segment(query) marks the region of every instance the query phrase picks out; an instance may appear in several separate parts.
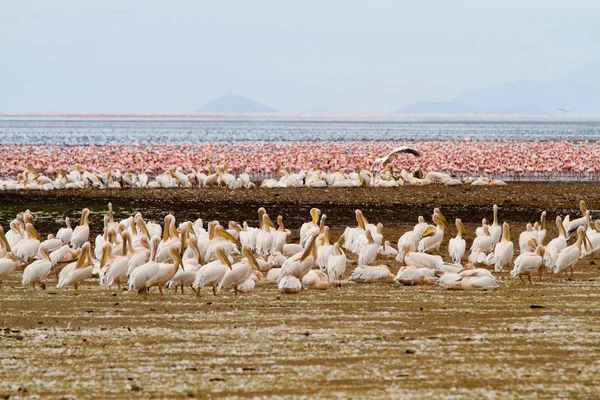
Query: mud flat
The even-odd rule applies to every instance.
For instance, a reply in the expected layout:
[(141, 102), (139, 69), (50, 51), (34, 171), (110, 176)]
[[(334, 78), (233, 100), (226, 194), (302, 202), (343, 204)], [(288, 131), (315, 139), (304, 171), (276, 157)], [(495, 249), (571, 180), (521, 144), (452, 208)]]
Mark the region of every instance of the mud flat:
[[(155, 290), (148, 297), (99, 287), (97, 279), (87, 280), (76, 297), (71, 290), (58, 290), (51, 279), (45, 292), (20, 286), (20, 272), (11, 275), (0, 287), (0, 397), (107, 398), (261, 398), (266, 397), (349, 398), (599, 398), (600, 388), (600, 261), (579, 260), (572, 279), (564, 275), (545, 275), (543, 282), (523, 286), (505, 271), (497, 275), (501, 288), (490, 292), (447, 291), (435, 286), (404, 287), (394, 284), (359, 285), (350, 283), (323, 291), (306, 291), (298, 295), (282, 295), (271, 285), (237, 297), (229, 292), (218, 298), (206, 292), (199, 298), (188, 288), (184, 294), (169, 291), (161, 298)], [(76, 216), (83, 205), (95, 210), (92, 228), (97, 231), (108, 200), (124, 218), (137, 210), (160, 218), (172, 211), (179, 218), (255, 220), (257, 207), (265, 205), (271, 215), (284, 214), (289, 228), (296, 231), (308, 217), (308, 209), (317, 204), (327, 215), (335, 239), (346, 225), (353, 225), (353, 209), (362, 208), (371, 222), (384, 222), (386, 236), (392, 243), (415, 222), (417, 215), (430, 216), (432, 207), (439, 206), (449, 219), (466, 219), (470, 244), (477, 221), (491, 216), (491, 203), (500, 204), (500, 219), (511, 222), (514, 242), (527, 221), (538, 220), (541, 209), (549, 209), (548, 240), (557, 235), (552, 220), (557, 213), (576, 208), (578, 199), (586, 199), (591, 209), (599, 209), (597, 184), (514, 184), (500, 188), (450, 188), (440, 187), (385, 189), (265, 190), (243, 191), (214, 190), (98, 191), (13, 194), (0, 192), (0, 224), (7, 226), (7, 216), (30, 207), (36, 214), (36, 226), (45, 234), (56, 230), (63, 215)], [(395, 274), (400, 265), (392, 259), (382, 259)], [(447, 235), (441, 254), (447, 254)], [(354, 256), (345, 276), (356, 264)]]

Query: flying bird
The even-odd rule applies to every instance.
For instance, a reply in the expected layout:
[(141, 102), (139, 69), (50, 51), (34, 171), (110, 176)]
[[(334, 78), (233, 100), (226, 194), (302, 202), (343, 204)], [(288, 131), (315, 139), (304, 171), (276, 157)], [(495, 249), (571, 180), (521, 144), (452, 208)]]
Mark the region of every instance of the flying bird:
[(412, 154), (417, 157), (419, 157), (422, 155), (418, 151), (413, 149), (406, 146), (400, 146), (391, 151), (389, 154), (384, 157), (379, 158), (375, 159), (371, 169), (372, 173), (376, 164), (381, 163), (383, 167), (390, 163), (394, 161), (398, 153), (408, 153)]

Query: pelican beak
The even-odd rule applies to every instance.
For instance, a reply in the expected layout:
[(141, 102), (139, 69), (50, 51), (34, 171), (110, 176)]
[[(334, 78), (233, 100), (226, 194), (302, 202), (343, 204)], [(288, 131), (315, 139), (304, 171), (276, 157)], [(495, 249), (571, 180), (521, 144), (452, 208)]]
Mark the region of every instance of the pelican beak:
[(318, 209), (314, 208), (312, 209), (311, 210), (312, 221), (315, 225), (316, 224), (318, 223), (319, 215), (320, 214)]
[(143, 219), (140, 218), (140, 226), (145, 234), (146, 234), (147, 238), (150, 239), (150, 234), (148, 229)]
[(441, 212), (440, 212), (437, 214), (437, 218), (435, 222), (439, 223), (446, 231), (448, 230), (448, 226), (446, 218), (445, 218)]
[(316, 244), (316, 241), (317, 235), (313, 235), (306, 247), (300, 258), (300, 261), (302, 261), (308, 257), (311, 253), (313, 249)]
[(259, 266), (257, 261), (255, 257), (252, 253), (249, 248), (244, 248), (243, 251), (244, 255), (247, 257), (254, 269), (259, 269)]
[(343, 245), (345, 241), (345, 236), (342, 234), (339, 238), (337, 242), (341, 247), (342, 243)]
[(236, 240), (230, 233), (223, 229), (219, 231), (219, 235), (224, 238), (229, 240), (235, 242)]
[(423, 233), (423, 237), (433, 236), (435, 233), (435, 228), (428, 226)]
[(34, 173), (37, 173), (36, 169), (34, 168), (32, 164), (28, 162), (27, 164), (27, 168), (30, 169), (28, 170)]
[(13, 254), (12, 258), (13, 260), (23, 264), (27, 263), (26, 262), (25, 260)]
[(30, 231), (30, 234), (35, 237), (38, 241), (43, 242), (44, 240), (34, 228), (33, 227)]
[(105, 266), (108, 260), (108, 257), (109, 249), (107, 246), (103, 251), (100, 263), (100, 266), (101, 268)]
[(82, 252), (75, 267), (75, 269), (79, 269), (80, 268), (84, 265), (87, 258), (87, 247), (86, 250)]
[(382, 236), (382, 246), (384, 252), (386, 250), (385, 237)]
[[(584, 238), (584, 241), (583, 241), (586, 252), (589, 250), (593, 250), (593, 246), (589, 238), (586, 233), (583, 234)], [(589, 243), (589, 248), (588, 246)]]
[(276, 227), (275, 226), (271, 219), (267, 216), (265, 216), (265, 221), (268, 226), (272, 228)]
[(589, 210), (588, 209), (586, 205), (585, 202), (582, 201), (581, 204), (581, 209), (583, 213), (585, 213)]
[(217, 256), (222, 263), (226, 265), (231, 269), (231, 263), (228, 258), (225, 252), (222, 248), (218, 248), (217, 251)]

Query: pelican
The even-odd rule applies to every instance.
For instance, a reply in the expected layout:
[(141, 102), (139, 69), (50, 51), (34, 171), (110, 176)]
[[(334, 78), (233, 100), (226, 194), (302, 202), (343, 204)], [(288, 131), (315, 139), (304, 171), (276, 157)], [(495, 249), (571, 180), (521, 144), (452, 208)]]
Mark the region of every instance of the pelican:
[(302, 225), (300, 231), (300, 245), (303, 246), (310, 240), (312, 231), (319, 228), (319, 225), (318, 225), (321, 212), (318, 208), (311, 208), (310, 213), (312, 218), (310, 222), (307, 222)]
[(47, 249), (43, 249), (41, 256), (42, 258), (33, 262), (27, 266), (23, 272), (22, 279), (22, 284), (27, 285), (32, 284), (34, 291), (35, 289), (35, 284), (39, 283), (43, 290), (45, 289), (45, 285), (44, 281), (47, 275), (50, 271), (52, 267), (52, 264), (49, 258)]
[(229, 269), (231, 268), (231, 262), (221, 247), (217, 251), (217, 259), (201, 267), (198, 271), (194, 280), (193, 287), (199, 296), (201, 292), (201, 289), (206, 286), (211, 286), (213, 289), (213, 294), (217, 295), (216, 289), (221, 280)]
[(465, 252), (466, 248), (466, 241), (462, 237), (463, 234), (466, 234), (466, 230), (461, 220), (457, 218), (455, 222), (457, 230), (457, 237), (450, 239), (448, 247), (449, 253), (452, 259), (456, 263), (460, 263)]
[(153, 275), (148, 277), (145, 283), (145, 287), (149, 288), (153, 286), (158, 286), (161, 296), (163, 295), (162, 286), (166, 285), (169, 280), (174, 276), (179, 268), (183, 264), (180, 255), (180, 250), (179, 246), (171, 246), (169, 249), (170, 254), (173, 261), (172, 263), (159, 263), (157, 264)]
[(291, 275), (287, 275), (279, 279), (278, 286), (280, 292), (286, 294), (292, 294), (299, 293), (302, 289), (302, 284), (300, 280), (296, 277)]
[(80, 220), (80, 225), (75, 228), (72, 233), (70, 240), (71, 247), (76, 249), (82, 247), (83, 244), (88, 240), (90, 231), (88, 221), (90, 210), (85, 207), (82, 211), (81, 222)]
[(395, 259), (400, 262), (404, 262), (405, 250), (405, 245), (410, 242), (414, 244), (415, 250), (419, 243), (422, 238), (423, 234), (429, 225), (425, 221), (423, 216), (418, 216), (418, 222), (412, 230), (405, 233), (399, 238), (397, 245), (398, 253)]
[(71, 226), (70, 218), (66, 216), (65, 221), (66, 227), (64, 227), (60, 228), (56, 235), (56, 238), (61, 240), (65, 243), (69, 243), (73, 230)]
[(17, 266), (24, 264), (26, 261), (18, 257), (14, 253), (10, 252), (3, 256), (5, 257), (0, 259), (0, 283), (2, 283), (2, 279), (10, 274), (16, 270)]
[(426, 228), (423, 234), (423, 238), (419, 242), (417, 250), (420, 252), (435, 252), (439, 253), (439, 249), (444, 237), (444, 232), (448, 229), (445, 218), (440, 212), (435, 212), (432, 218), (436, 225), (435, 227), (431, 227)]
[(389, 270), (388, 266), (382, 265), (377, 266), (358, 266), (347, 280), (360, 283), (392, 282), (393, 282), (395, 277)]
[(412, 266), (406, 266), (400, 268), (394, 280), (406, 286), (409, 286), (421, 284), (431, 284), (435, 283), (438, 279), (438, 273), (434, 270), (427, 268), (420, 268)]
[(11, 247), (7, 238), (4, 233), (4, 230), (2, 226), (0, 226), (0, 257), (5, 257), (5, 255), (9, 252), (11, 252)]
[(100, 263), (100, 268), (102, 271), (100, 278), (101, 285), (110, 287), (116, 280), (119, 291), (121, 279), (125, 279), (128, 268), (129, 262), (127, 245), (129, 241), (129, 236), (128, 232), (123, 232), (122, 235), (123, 256), (112, 256), (112, 247), (110, 243), (105, 243), (103, 246), (103, 254)]
[(571, 269), (571, 278), (573, 275), (573, 268), (580, 257), (582, 245), (587, 251), (589, 240), (585, 233), (585, 229), (582, 225), (577, 228), (577, 239), (575, 243), (563, 249), (558, 255), (554, 269), (554, 273), (557, 274), (563, 270)]
[(311, 270), (315, 263), (316, 257), (316, 239), (319, 233), (313, 230), (312, 236), (305, 249), (302, 253), (298, 253), (291, 257), (282, 265), (280, 275), (280, 280), (284, 277), (290, 275), (294, 276), (300, 280)]
[(555, 267), (558, 256), (562, 250), (566, 248), (567, 244), (567, 240), (566, 233), (561, 217), (557, 215), (556, 220), (557, 229), (559, 233), (558, 237), (551, 240), (546, 247), (545, 250), (544, 257), (543, 255), (544, 264), (549, 271), (553, 271)]
[(407, 243), (405, 246), (405, 253), (404, 262), (406, 266), (423, 267), (433, 269), (440, 269), (443, 263), (442, 257), (437, 255), (431, 255), (426, 253), (416, 252), (413, 243)]
[(585, 226), (587, 218), (586, 213), (588, 210), (584, 201), (585, 200), (581, 200), (579, 204), (582, 217), (571, 221), (570, 219), (570, 215), (567, 215), (564, 219), (563, 224), (564, 230), (565, 228), (567, 239), (572, 235), (572, 233), (576, 231), (579, 226)]
[(373, 163), (371, 168), (371, 172), (373, 172), (376, 164), (382, 163), (382, 167), (384, 167), (392, 162), (393, 162), (399, 153), (408, 153), (418, 157), (422, 156), (418, 151), (413, 149), (406, 146), (401, 146), (392, 150), (390, 153), (383, 157), (375, 159)]
[(236, 295), (238, 292), (238, 286), (244, 283), (253, 274), (253, 270), (258, 268), (258, 263), (248, 246), (242, 246), (242, 253), (246, 259), (243, 261), (231, 265), (229, 271), (228, 269), (222, 279), (221, 279), (217, 288), (217, 293), (220, 293), (224, 289), (233, 288)]
[(535, 247), (535, 252), (527, 252), (520, 254), (514, 262), (514, 267), (510, 275), (514, 277), (520, 276), (519, 277), (523, 283), (523, 275), (527, 276), (530, 284), (532, 283), (531, 274), (537, 270), (539, 278), (541, 282), (543, 269), (542, 268), (544, 252), (545, 251), (544, 246), (538, 244), (537, 239), (531, 239), (530, 245)]
[(59, 276), (59, 280), (57, 284), (57, 288), (60, 288), (73, 285), (74, 289), (74, 294), (78, 295), (78, 287), (79, 283), (92, 276), (92, 271), (94, 267), (91, 257), (91, 247), (89, 243), (85, 243), (82, 248), (82, 252), (78, 261), (74, 267), (65, 275), (61, 274), (67, 269), (65, 267)]
[(489, 224), (488, 226), (486, 218), (483, 218), (482, 221), (482, 225), (476, 229), (475, 233), (476, 237), (483, 236), (484, 234), (484, 227), (486, 227), (487, 226), (489, 230)]
[(474, 253), (478, 249), (480, 252), (487, 253), (494, 249), (494, 240), (490, 234), (489, 229), (486, 224), (483, 228), (483, 235), (475, 237), (469, 252)]
[(533, 251), (530, 247), (530, 239), (535, 238), (537, 243), (539, 243), (538, 235), (538, 231), (534, 230), (532, 223), (527, 223), (525, 231), (520, 234), (519, 239), (519, 246), (520, 254), (522, 254)]
[(498, 272), (502, 271), (504, 265), (509, 264), (512, 259), (514, 252), (514, 245), (510, 238), (510, 230), (508, 223), (504, 222), (502, 228), (502, 240), (496, 244), (494, 251), (495, 261), (495, 271)]
[(498, 222), (498, 207), (495, 203), (493, 206), (493, 222), (489, 229), (490, 236), (492, 237), (493, 242), (493, 246), (494, 246), (500, 241), (502, 234), (502, 227)]
[(25, 230), (27, 237), (18, 242), (17, 244), (12, 247), (13, 251), (18, 257), (27, 261), (33, 259), (38, 253), (40, 246), (41, 242), (43, 242), (43, 239), (36, 231), (31, 223), (27, 223)]
[(324, 290), (329, 287), (327, 275), (320, 270), (314, 269), (308, 272), (302, 279), (302, 286), (308, 289), (313, 289)]
[(374, 262), (377, 256), (379, 247), (374, 241), (372, 236), (371, 231), (367, 230), (365, 233), (367, 240), (367, 244), (364, 245), (360, 250), (358, 261), (358, 266), (366, 266)]
[(329, 257), (327, 261), (326, 270), (328, 275), (329, 281), (334, 282), (338, 282), (344, 274), (346, 268), (347, 260), (346, 256), (342, 249), (340, 249), (340, 245), (337, 241), (334, 245), (334, 254)]
[(319, 267), (321, 271), (325, 271), (327, 266), (327, 262), (330, 257), (335, 254), (335, 250), (334, 245), (330, 245), (329, 232), (329, 227), (325, 226), (324, 231), (322, 235), (322, 243), (317, 249), (317, 259), (315, 264)]

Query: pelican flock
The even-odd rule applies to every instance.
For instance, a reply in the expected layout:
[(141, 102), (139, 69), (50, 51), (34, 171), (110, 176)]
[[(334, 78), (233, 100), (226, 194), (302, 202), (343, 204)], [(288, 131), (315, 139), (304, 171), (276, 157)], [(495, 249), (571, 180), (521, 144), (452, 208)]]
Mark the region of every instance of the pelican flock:
[[(34, 215), (27, 210), (17, 215), (9, 224), (9, 231), (0, 230), (0, 282), (12, 275), (20, 275), (21, 285), (44, 289), (53, 281), (59, 289), (72, 288), (77, 295), (81, 286), (96, 283), (106, 290), (123, 288), (146, 296), (154, 286), (162, 296), (166, 288), (193, 292), (199, 296), (207, 290), (217, 295), (246, 293), (268, 285), (276, 285), (281, 293), (298, 293), (304, 290), (323, 290), (352, 283), (398, 283), (404, 285), (435, 284), (444, 289), (465, 290), (488, 290), (500, 288), (510, 276), (533, 284), (532, 275), (542, 282), (544, 271), (552, 274), (567, 273), (572, 277), (578, 260), (587, 257), (592, 259), (600, 249), (600, 220), (592, 223), (590, 212), (581, 202), (582, 220), (556, 217), (558, 236), (544, 245), (546, 212), (542, 213), (539, 224), (529, 225), (519, 236), (519, 246), (513, 245), (508, 222), (500, 223), (496, 204), (492, 207), (493, 223), (476, 229), (471, 244), (467, 246), (468, 232), (460, 218), (455, 220), (456, 234), (454, 238), (441, 209), (433, 209), (430, 225), (424, 217), (419, 217), (415, 226), (401, 235), (395, 246), (386, 239), (384, 224), (370, 222), (361, 210), (355, 211), (356, 225), (347, 227), (338, 238), (332, 238), (326, 215), (316, 208), (310, 210), (310, 218), (298, 230), (298, 244), (291, 241), (292, 231), (284, 227), (284, 217), (280, 215), (273, 221), (265, 208), (258, 208), (258, 226), (230, 221), (224, 226), (218, 221), (199, 220), (178, 222), (172, 214), (165, 216), (162, 225), (145, 220), (140, 213), (120, 221), (115, 220), (111, 203), (104, 218), (102, 233), (90, 238), (89, 208), (81, 211), (78, 225), (73, 230), (67, 217), (65, 225), (44, 239), (36, 229)], [(573, 240), (568, 238), (568, 228), (577, 223)]]

